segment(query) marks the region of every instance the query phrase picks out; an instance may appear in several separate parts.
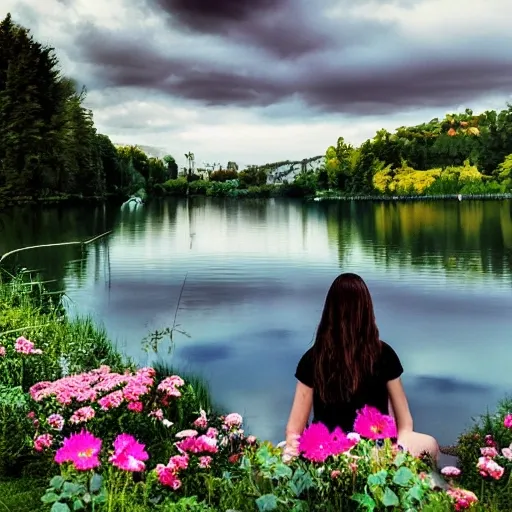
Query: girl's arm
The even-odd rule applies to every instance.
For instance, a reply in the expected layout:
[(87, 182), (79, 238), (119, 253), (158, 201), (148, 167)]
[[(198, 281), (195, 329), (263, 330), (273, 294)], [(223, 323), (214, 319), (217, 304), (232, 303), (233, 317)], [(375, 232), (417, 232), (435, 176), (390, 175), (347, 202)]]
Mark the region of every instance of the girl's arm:
[(293, 403), (286, 429), (286, 447), (285, 451), (287, 455), (292, 456), (298, 455), (298, 439), (306, 427), (312, 409), (313, 401), (313, 389), (298, 381)]
[(399, 438), (401, 434), (413, 431), (413, 420), (410, 412), (406, 395), (400, 378), (397, 378), (387, 382), (387, 388), (392, 408), (393, 415), (395, 418), (398, 434)]

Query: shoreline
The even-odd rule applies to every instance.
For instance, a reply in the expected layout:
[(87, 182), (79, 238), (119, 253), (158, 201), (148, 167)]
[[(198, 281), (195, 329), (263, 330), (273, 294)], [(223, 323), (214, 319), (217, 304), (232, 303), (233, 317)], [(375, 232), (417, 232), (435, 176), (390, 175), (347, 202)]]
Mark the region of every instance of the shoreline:
[[(473, 194), (463, 195), (455, 194), (422, 196), (418, 195), (404, 196), (367, 196), (363, 195), (339, 196), (307, 196), (297, 197), (275, 194), (226, 196), (222, 195), (188, 194), (178, 194), (148, 195), (146, 203), (155, 200), (171, 198), (177, 198), (184, 199), (200, 197), (220, 198), (240, 200), (255, 199), (297, 199), (307, 202), (339, 201), (348, 202), (394, 202), (398, 203), (405, 202), (422, 202), (429, 201), (433, 202), (448, 201), (503, 201), (512, 199), (512, 193), (503, 193), (501, 194)], [(19, 206), (40, 206), (44, 207), (59, 206), (74, 206), (84, 204), (101, 204), (108, 203), (121, 205), (129, 198), (116, 195), (104, 196), (105, 197), (71, 195), (63, 197), (35, 198), (27, 198), (0, 200), (0, 212)]]

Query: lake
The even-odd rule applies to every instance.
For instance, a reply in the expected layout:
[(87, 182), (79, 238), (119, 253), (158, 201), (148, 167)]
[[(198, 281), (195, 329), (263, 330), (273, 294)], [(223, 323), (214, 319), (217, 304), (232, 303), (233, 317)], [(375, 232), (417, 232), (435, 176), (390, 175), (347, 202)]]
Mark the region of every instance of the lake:
[(71, 311), (94, 316), (129, 355), (144, 364), (152, 362), (141, 348), (141, 339), (150, 332), (172, 326), (178, 302), (177, 323), (190, 337), (175, 333), (175, 349), (171, 357), (161, 350), (161, 357), (184, 369), (202, 374), (209, 382), (215, 398), (225, 407), (244, 415), (249, 431), (276, 442), (282, 439), (295, 385), (294, 366), (312, 341), (328, 287), (339, 272), (354, 271), (365, 278), (373, 295), (381, 337), (396, 349), (406, 370), (403, 377), (417, 429), (435, 435), (442, 444), (450, 444), (473, 417), (484, 412), (512, 389), (512, 201), (413, 202), (403, 203), (337, 202), (306, 203), (289, 200), (227, 200), (198, 198), (156, 201), (134, 211), (111, 206), (47, 207), (21, 207), (0, 213), (0, 253), (23, 246), (86, 239), (111, 229), (113, 235), (87, 247), (84, 254), (75, 246), (41, 249), (21, 253), (11, 261), (40, 270), (54, 289), (66, 289)]

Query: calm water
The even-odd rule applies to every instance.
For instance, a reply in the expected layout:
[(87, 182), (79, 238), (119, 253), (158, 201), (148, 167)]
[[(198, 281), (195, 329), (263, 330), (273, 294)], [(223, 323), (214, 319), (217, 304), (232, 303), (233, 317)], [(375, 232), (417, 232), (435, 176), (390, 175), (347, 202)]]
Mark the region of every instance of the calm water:
[(287, 201), (235, 201), (196, 198), (153, 203), (135, 212), (107, 207), (17, 209), (0, 215), (0, 253), (27, 245), (85, 239), (113, 228), (112, 237), (88, 248), (84, 256), (75, 246), (26, 252), (13, 260), (28, 267), (43, 269), (45, 278), (57, 280), (52, 286), (66, 290), (75, 311), (93, 314), (130, 355), (148, 363), (139, 341), (150, 331), (172, 326), (182, 284), (187, 277), (176, 320), (191, 338), (177, 334), (173, 363), (201, 373), (209, 380), (214, 394), (226, 408), (244, 413), (251, 432), (275, 441), (281, 440), (295, 385), (293, 375), (296, 363), (311, 342), (327, 290), (333, 278), (342, 271), (353, 271), (365, 277), (373, 294), (382, 338), (394, 345), (405, 367), (404, 381), (418, 429), (436, 435), (442, 444), (451, 442), (472, 419), (512, 389), (512, 202), (453, 202), (396, 204), (344, 203), (303, 203)]

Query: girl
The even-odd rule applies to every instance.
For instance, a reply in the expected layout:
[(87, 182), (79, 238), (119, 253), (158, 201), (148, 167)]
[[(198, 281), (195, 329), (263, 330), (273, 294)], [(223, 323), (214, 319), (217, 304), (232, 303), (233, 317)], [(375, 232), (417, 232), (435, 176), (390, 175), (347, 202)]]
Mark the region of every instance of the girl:
[(286, 457), (296, 456), (298, 452), (298, 438), (306, 427), (312, 408), (314, 413), (313, 421), (322, 423), (332, 430), (337, 426), (347, 433), (352, 431), (357, 410), (367, 405), (374, 406), (384, 414), (392, 414), (395, 418), (398, 434), (398, 443), (417, 456), (427, 451), (436, 461), (439, 453), (437, 441), (431, 436), (414, 432), (413, 421), (401, 380), (403, 369), (397, 354), (388, 344), (380, 340), (370, 293), (362, 278), (354, 274), (345, 273), (336, 278), (329, 289), (313, 347), (306, 352), (299, 361), (295, 376), (298, 381), (292, 408), (286, 431)]

